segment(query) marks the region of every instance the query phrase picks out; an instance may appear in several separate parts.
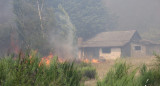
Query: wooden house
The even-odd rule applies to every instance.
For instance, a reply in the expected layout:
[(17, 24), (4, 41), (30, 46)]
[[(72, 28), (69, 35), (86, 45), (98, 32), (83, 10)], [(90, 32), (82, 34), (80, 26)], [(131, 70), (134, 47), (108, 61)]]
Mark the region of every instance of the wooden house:
[(98, 34), (94, 37), (86, 41), (82, 41), (84, 40), (81, 38), (78, 39), (79, 51), (79, 58), (97, 58), (112, 59), (116, 59), (122, 57), (142, 57), (149, 56), (153, 55), (153, 52), (159, 52), (160, 48), (160, 44), (152, 42), (147, 40), (143, 40), (139, 34), (136, 30), (133, 30), (129, 31), (119, 31), (103, 32)]

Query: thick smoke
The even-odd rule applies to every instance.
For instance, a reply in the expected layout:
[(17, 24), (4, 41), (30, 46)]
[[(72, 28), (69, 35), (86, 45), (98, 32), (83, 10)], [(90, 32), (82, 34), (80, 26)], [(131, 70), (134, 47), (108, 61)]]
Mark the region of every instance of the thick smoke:
[(76, 55), (77, 53), (76, 40), (75, 27), (72, 23), (70, 19), (70, 18), (67, 13), (62, 6), (63, 5), (59, 5), (57, 11), (56, 9), (56, 14), (57, 26), (58, 24), (57, 28), (54, 29), (51, 34), (51, 42), (53, 45), (55, 53), (57, 56), (65, 58), (72, 58), (78, 56)]

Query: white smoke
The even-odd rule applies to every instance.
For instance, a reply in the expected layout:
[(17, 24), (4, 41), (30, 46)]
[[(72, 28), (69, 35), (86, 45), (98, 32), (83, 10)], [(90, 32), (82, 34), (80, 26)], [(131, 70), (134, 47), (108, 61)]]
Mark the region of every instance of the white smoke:
[(57, 29), (54, 29), (52, 33), (55, 33), (51, 35), (52, 39), (51, 37), (51, 43), (53, 43), (55, 49), (54, 50), (56, 55), (60, 57), (69, 58), (75, 57), (77, 52), (76, 42), (75, 35), (75, 27), (72, 23), (70, 19), (70, 18), (67, 13), (62, 6), (63, 5), (59, 5), (58, 8), (57, 13), (56, 11), (56, 15), (58, 27), (55, 28)]

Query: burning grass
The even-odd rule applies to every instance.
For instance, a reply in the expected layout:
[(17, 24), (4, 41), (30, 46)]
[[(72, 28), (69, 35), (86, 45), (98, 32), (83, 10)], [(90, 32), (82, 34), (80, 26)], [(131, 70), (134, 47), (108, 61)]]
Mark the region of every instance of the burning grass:
[[(0, 59), (0, 86), (51, 86), (80, 86), (84, 84), (84, 81), (92, 79), (92, 80), (96, 78), (98, 80), (97, 76), (99, 73), (97, 75), (96, 71), (96, 66), (98, 67), (103, 66), (105, 67), (110, 65), (103, 65), (107, 63), (102, 63), (95, 59), (96, 60), (92, 59), (91, 60), (87, 59), (80, 60), (80, 59), (76, 60), (75, 63), (68, 61), (67, 63), (65, 59), (56, 57), (51, 53), (47, 56), (40, 58), (40, 55), (37, 54), (37, 51), (32, 51), (28, 53), (21, 53), (15, 57), (15, 56), (11, 55), (7, 57), (3, 58)], [(159, 86), (160, 76), (160, 56), (156, 55), (157, 60), (156, 65), (153, 66), (149, 68), (148, 69), (146, 65), (141, 66), (143, 67), (136, 68), (131, 66), (124, 62), (116, 63), (105, 76), (105, 78), (97, 82), (97, 86), (149, 86)], [(103, 70), (107, 70), (104, 67)], [(98, 68), (97, 71), (99, 71)], [(94, 65), (95, 67), (92, 66)], [(138, 71), (138, 76), (137, 74)]]
[(36, 52), (33, 51), (28, 54), (23, 55), (19, 54), (19, 56), (13, 59), (13, 56), (11, 56), (0, 59), (0, 86), (80, 86), (82, 77), (77, 68), (77, 67), (74, 66), (74, 63), (64, 62), (62, 63), (58, 61), (58, 58), (51, 56), (51, 55), (45, 58), (40, 59)]

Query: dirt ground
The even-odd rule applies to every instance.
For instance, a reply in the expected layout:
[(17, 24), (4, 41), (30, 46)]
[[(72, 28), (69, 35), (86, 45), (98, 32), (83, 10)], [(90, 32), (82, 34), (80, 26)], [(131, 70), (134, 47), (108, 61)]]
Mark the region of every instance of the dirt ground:
[[(139, 67), (143, 65), (144, 64), (145, 64), (149, 67), (151, 67), (153, 64), (155, 60), (154, 57), (149, 57), (151, 58), (127, 58), (115, 60), (107, 60), (107, 61), (102, 63), (94, 64), (92, 65), (96, 68), (97, 72), (97, 76), (98, 80), (100, 80), (104, 78), (107, 72), (108, 70), (109, 72), (109, 69), (113, 66), (115, 62), (120, 60), (128, 62), (126, 63), (136, 68), (137, 67)], [(96, 86), (97, 80), (95, 79), (93, 80), (89, 80), (85, 82), (85, 86)]]

